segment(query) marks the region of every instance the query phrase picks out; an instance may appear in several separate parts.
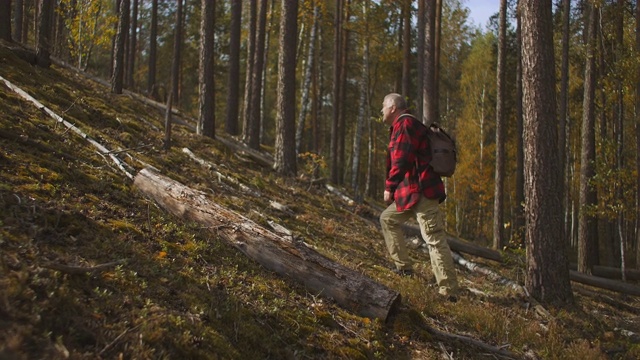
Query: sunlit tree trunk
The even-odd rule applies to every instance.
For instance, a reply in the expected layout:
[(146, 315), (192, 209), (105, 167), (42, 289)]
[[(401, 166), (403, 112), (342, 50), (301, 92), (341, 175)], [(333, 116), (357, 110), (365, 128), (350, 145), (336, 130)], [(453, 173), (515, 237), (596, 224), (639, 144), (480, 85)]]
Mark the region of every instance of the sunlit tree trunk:
[(502, 249), (506, 244), (504, 237), (503, 224), (504, 208), (503, 210), (504, 187), (505, 151), (505, 98), (506, 44), (506, 17), (507, 5), (506, 0), (501, 0), (500, 4), (499, 27), (499, 37), (497, 69), (496, 132), (496, 150), (495, 173), (494, 204), (493, 227), (493, 249)]
[(440, 61), (442, 29), (442, 12), (443, 0), (436, 0), (436, 4), (434, 24), (434, 73), (433, 85), (434, 87), (434, 122), (441, 122), (440, 111)]
[(246, 141), (249, 146), (254, 149), (260, 149), (260, 130), (262, 121), (261, 116), (261, 112), (262, 78), (264, 66), (264, 61), (267, 5), (267, 0), (259, 0), (259, 6), (257, 18), (254, 53), (251, 80), (251, 89), (249, 103), (248, 137)]
[[(616, 97), (617, 103), (615, 107), (615, 120), (614, 133), (617, 146), (616, 151), (616, 166), (620, 179), (622, 174), (624, 165), (623, 153), (624, 145), (624, 131), (623, 127), (624, 111), (623, 76), (621, 73), (623, 67), (624, 49), (624, 24), (625, 0), (618, 0), (617, 4), (616, 21), (616, 66), (618, 73), (616, 76)], [(625, 259), (625, 251), (626, 243), (623, 231), (624, 213), (621, 209), (617, 215), (617, 236), (615, 236), (619, 251), (619, 263), (622, 270), (622, 280), (626, 281), (624, 269), (626, 268)], [(623, 204), (624, 202), (622, 190), (623, 184), (619, 181), (616, 186), (616, 202)]]
[(240, 53), (241, 31), (242, 5), (242, 1), (231, 1), (230, 29), (229, 58), (229, 66), (226, 116), (225, 129), (228, 134), (233, 135), (238, 135), (238, 119), (240, 88)]
[(358, 114), (356, 127), (353, 140), (353, 154), (351, 186), (355, 195), (357, 200), (361, 201), (362, 197), (359, 188), (359, 172), (360, 166), (361, 146), (364, 124), (370, 118), (369, 111), (370, 108), (368, 100), (369, 86), (369, 28), (368, 9), (370, 5), (369, 0), (365, 0), (363, 4), (364, 32), (360, 41), (362, 45), (362, 73), (360, 81), (359, 109)]
[(415, 114), (419, 116), (424, 113), (424, 82), (425, 42), (425, 26), (426, 22), (425, 7), (426, 0), (417, 0), (418, 4), (417, 27), (417, 44), (416, 48), (417, 54), (417, 73), (416, 82), (417, 80), (416, 88), (416, 110)]
[(197, 127), (197, 132), (202, 135), (210, 137), (215, 137), (215, 94), (214, 69), (215, 43), (214, 39), (215, 23), (215, 0), (201, 0), (201, 8), (200, 45), (199, 78), (199, 123)]
[(516, 156), (516, 194), (515, 215), (513, 228), (515, 232), (515, 236), (518, 240), (520, 244), (524, 245), (524, 229), (525, 225), (524, 216), (524, 169), (523, 128), (522, 87), (522, 61), (521, 50), (522, 46), (521, 27), (521, 18), (520, 11), (518, 8), (517, 15), (516, 35), (517, 41), (516, 90), (516, 130), (517, 136), (516, 141), (517, 145)]
[(114, 47), (113, 56), (113, 66), (111, 82), (111, 91), (116, 94), (121, 94), (123, 89), (125, 58), (125, 43), (127, 35), (129, 22), (129, 14), (130, 0), (121, 0), (118, 12), (119, 16), (117, 31)]
[(247, 35), (247, 45), (246, 62), (244, 98), (242, 110), (243, 128), (242, 126), (243, 136), (243, 141), (248, 143), (250, 136), (250, 129), (251, 107), (252, 81), (254, 62), (256, 42), (257, 12), (257, 0), (249, 0), (249, 31)]
[(157, 22), (158, 4), (158, 0), (152, 0), (151, 17), (149, 45), (148, 72), (147, 94), (151, 97), (157, 100), (156, 79), (157, 50)]
[(180, 71), (181, 67), (182, 43), (183, 35), (182, 37), (183, 25), (183, 0), (177, 0), (177, 6), (175, 22), (176, 25), (174, 29), (174, 40), (173, 57), (171, 75), (171, 91), (173, 98), (173, 104), (178, 108), (180, 104), (180, 96), (179, 92), (180, 88)]
[(303, 136), (305, 128), (305, 120), (310, 110), (310, 96), (313, 71), (315, 64), (317, 36), (319, 24), (320, 10), (319, 4), (315, 4), (314, 8), (313, 21), (309, 41), (307, 59), (304, 71), (304, 78), (301, 90), (302, 91), (301, 98), (300, 111), (298, 118), (296, 129), (296, 153), (299, 154), (302, 150)]
[(280, 24), (278, 68), (277, 105), (275, 154), (274, 167), (277, 173), (284, 175), (296, 175), (295, 128), (295, 106), (296, 54), (298, 1), (281, 0), (281, 8), (282, 12)]
[(333, 61), (334, 65), (333, 72), (333, 114), (331, 130), (330, 159), (330, 172), (331, 182), (335, 184), (339, 184), (339, 144), (339, 121), (341, 102), (341, 86), (342, 82), (340, 77), (342, 73), (341, 68), (341, 61), (342, 57), (340, 53), (342, 49), (341, 43), (342, 37), (343, 0), (335, 0), (334, 28), (334, 52)]
[(523, 79), (523, 102), (525, 126), (527, 130), (524, 134), (525, 154), (525, 174), (527, 233), (526, 238), (527, 262), (526, 287), (531, 295), (542, 302), (560, 305), (567, 305), (574, 302), (569, 277), (569, 267), (566, 244), (563, 238), (561, 201), (560, 184), (562, 177), (558, 168), (559, 164), (558, 156), (554, 156), (557, 150), (557, 136), (552, 11), (551, 0), (526, 0), (521, 2), (522, 31)]
[(402, 36), (402, 49), (403, 53), (402, 70), (402, 87), (401, 92), (404, 97), (410, 96), (411, 77), (410, 73), (411, 59), (411, 20), (412, 14), (411, 9), (412, 0), (404, 0), (402, 4), (403, 31)]
[(589, 182), (595, 174), (594, 164), (595, 158), (595, 96), (596, 74), (595, 64), (596, 56), (596, 35), (598, 16), (598, 11), (591, 2), (589, 8), (588, 33), (584, 87), (581, 145), (580, 186), (578, 244), (578, 271), (590, 274), (592, 267), (597, 261), (597, 244), (596, 239), (597, 225), (592, 215), (588, 213), (587, 207), (596, 204), (596, 194)]
[(138, 17), (138, 0), (133, 0), (132, 4), (131, 19), (131, 26), (129, 40), (129, 49), (127, 79), (126, 84), (128, 88), (133, 89), (134, 87), (135, 64), (137, 53), (137, 39)]
[(436, 36), (435, 31), (436, 3), (432, 0), (421, 0), (425, 2), (425, 27), (424, 60), (422, 66), (424, 70), (423, 76), (424, 78), (423, 101), (423, 117), (422, 121), (429, 126), (436, 121), (437, 107), (435, 95), (436, 88), (435, 85), (435, 40)]

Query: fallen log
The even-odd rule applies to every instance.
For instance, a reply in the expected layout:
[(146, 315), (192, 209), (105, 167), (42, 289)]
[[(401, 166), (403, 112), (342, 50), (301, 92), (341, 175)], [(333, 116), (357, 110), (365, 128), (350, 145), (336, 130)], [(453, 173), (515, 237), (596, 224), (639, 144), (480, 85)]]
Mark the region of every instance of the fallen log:
[(348, 268), (327, 258), (299, 242), (288, 240), (262, 227), (245, 217), (208, 200), (204, 193), (195, 190), (148, 169), (144, 169), (135, 176), (134, 184), (142, 193), (154, 200), (164, 209), (178, 217), (198, 222), (208, 228), (217, 235), (266, 268), (280, 275), (288, 277), (302, 284), (314, 293), (334, 299), (337, 304), (362, 316), (386, 320), (390, 314), (394, 313), (400, 304), (400, 294), (358, 272)]
[[(620, 268), (597, 265), (592, 266), (592, 275), (604, 278), (613, 279), (622, 279), (622, 271)], [(627, 268), (625, 271), (625, 276), (626, 280), (631, 280), (635, 281), (640, 280), (640, 270)], [(577, 270), (577, 264), (571, 262), (570, 267), (571, 270)]]
[(573, 281), (588, 285), (629, 295), (640, 296), (640, 286), (638, 286), (614, 280), (592, 276), (582, 273), (576, 271), (570, 270), (570, 280)]

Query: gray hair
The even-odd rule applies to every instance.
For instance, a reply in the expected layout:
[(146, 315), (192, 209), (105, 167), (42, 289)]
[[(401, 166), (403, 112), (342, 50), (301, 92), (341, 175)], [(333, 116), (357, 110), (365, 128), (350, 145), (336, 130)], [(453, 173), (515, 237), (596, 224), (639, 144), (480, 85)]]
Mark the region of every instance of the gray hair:
[(387, 95), (386, 95), (384, 99), (386, 101), (388, 100), (392, 102), (392, 104), (396, 106), (397, 109), (402, 110), (406, 110), (407, 108), (407, 104), (405, 98), (401, 95), (397, 93), (391, 93)]

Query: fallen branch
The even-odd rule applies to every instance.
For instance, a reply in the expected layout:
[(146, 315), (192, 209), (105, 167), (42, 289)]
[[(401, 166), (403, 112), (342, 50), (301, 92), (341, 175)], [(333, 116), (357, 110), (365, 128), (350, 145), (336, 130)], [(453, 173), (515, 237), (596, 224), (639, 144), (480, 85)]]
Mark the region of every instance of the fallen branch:
[[(502, 347), (496, 347), (470, 337), (466, 336), (448, 333), (441, 331), (426, 324), (424, 326), (428, 332), (437, 338), (446, 341), (457, 341), (462, 343), (482, 350), (507, 359), (518, 359), (522, 357), (517, 354), (506, 350)], [(429, 319), (422, 314), (423, 319), (428, 321)]]
[(125, 264), (127, 260), (126, 259), (122, 259), (117, 261), (111, 262), (89, 267), (75, 266), (66, 265), (54, 263), (49, 263), (42, 265), (43, 267), (54, 270), (69, 274), (75, 275), (91, 273), (95, 273), (104, 271), (119, 265)]
[(198, 157), (188, 148), (183, 148), (182, 151), (199, 164), (205, 167), (213, 172), (217, 176), (219, 180), (224, 180), (233, 184), (239, 187), (243, 191), (253, 196), (258, 197), (262, 196), (260, 192), (252, 189), (242, 183), (236, 179), (225, 175), (217, 171), (216, 165), (212, 163)]

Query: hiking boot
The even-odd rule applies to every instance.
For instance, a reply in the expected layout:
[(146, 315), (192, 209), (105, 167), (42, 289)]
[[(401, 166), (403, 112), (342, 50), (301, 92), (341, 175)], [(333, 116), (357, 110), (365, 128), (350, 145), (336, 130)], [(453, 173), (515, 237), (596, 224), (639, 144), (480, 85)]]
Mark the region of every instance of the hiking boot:
[(411, 269), (394, 269), (393, 271), (394, 273), (404, 277), (411, 277), (413, 274), (413, 270)]

